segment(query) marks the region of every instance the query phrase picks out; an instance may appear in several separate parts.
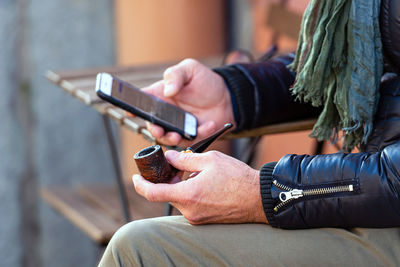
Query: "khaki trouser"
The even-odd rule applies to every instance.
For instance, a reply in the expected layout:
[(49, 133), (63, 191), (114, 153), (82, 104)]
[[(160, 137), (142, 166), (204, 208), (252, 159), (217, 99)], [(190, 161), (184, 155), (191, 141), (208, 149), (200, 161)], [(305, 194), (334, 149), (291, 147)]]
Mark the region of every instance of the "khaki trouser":
[(112, 238), (100, 262), (100, 266), (400, 266), (400, 228), (376, 229), (355, 228), (347, 230), (330, 228), (302, 230), (283, 230), (260, 224), (220, 224), (197, 226), (192, 226), (182, 216), (172, 216), (136, 221), (123, 226)]

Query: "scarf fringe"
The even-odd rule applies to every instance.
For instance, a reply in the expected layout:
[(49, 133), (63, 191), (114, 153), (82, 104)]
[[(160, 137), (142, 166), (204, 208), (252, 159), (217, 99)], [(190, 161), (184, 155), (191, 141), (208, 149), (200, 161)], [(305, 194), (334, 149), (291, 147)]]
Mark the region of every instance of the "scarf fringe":
[(298, 100), (323, 108), (311, 135), (319, 140), (328, 140), (336, 135), (338, 131), (343, 131), (345, 150), (349, 151), (361, 143), (365, 143), (373, 128), (372, 121), (377, 108), (379, 97), (379, 85), (383, 70), (382, 46), (380, 38), (379, 23), (380, 0), (311, 0), (303, 16), (296, 58), (289, 67), (297, 73), (296, 81), (291, 90)]

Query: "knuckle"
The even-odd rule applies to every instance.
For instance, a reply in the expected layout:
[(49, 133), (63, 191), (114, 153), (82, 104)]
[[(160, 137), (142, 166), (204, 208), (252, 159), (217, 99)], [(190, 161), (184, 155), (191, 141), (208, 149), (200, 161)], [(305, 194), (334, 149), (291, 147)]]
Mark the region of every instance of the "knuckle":
[(168, 68), (164, 71), (163, 76), (165, 78), (170, 76), (173, 75), (175, 67), (174, 69), (174, 67), (170, 67)]
[(209, 151), (206, 154), (206, 156), (212, 160), (213, 160), (213, 162), (218, 159), (221, 158), (221, 153), (217, 151), (213, 150)]
[(192, 58), (186, 58), (188, 59), (184, 59), (181, 63), (183, 65), (191, 66), (195, 66), (200, 63), (196, 60)]
[(202, 222), (202, 218), (199, 214), (194, 211), (191, 211), (187, 212), (184, 216), (189, 222), (191, 224), (200, 224)]
[(205, 160), (206, 164), (212, 167), (214, 166), (218, 166), (222, 163), (224, 158), (224, 154), (220, 152), (212, 150), (213, 151), (208, 151), (205, 156), (206, 156), (204, 160)]

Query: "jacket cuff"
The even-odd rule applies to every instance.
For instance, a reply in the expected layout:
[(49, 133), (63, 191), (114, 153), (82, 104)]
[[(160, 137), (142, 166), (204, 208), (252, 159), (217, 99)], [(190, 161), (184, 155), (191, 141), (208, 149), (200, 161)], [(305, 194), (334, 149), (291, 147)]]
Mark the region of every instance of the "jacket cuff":
[(249, 128), (252, 122), (251, 118), (254, 118), (255, 112), (254, 108), (249, 108), (255, 106), (254, 99), (254, 86), (244, 74), (234, 65), (230, 65), (218, 68), (214, 68), (213, 71), (220, 75), (224, 80), (229, 90), (236, 123), (236, 127), (234, 132), (238, 132), (244, 129)]
[(274, 201), (271, 195), (271, 190), (273, 178), (273, 172), (277, 162), (269, 162), (271, 163), (267, 163), (261, 168), (260, 173), (260, 188), (263, 206), (266, 217), (269, 224), (270, 225), (274, 227), (278, 227), (275, 218), (273, 210), (274, 208)]

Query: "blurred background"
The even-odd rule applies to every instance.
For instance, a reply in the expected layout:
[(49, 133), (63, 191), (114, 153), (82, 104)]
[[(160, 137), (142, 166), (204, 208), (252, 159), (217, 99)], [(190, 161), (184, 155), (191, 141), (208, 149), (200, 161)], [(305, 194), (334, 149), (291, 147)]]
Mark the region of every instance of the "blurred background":
[[(112, 183), (113, 172), (101, 118), (97, 112), (83, 105), (46, 80), (44, 75), (47, 70), (77, 69), (100, 66), (120, 65), (124, 66), (182, 60), (187, 57), (200, 58), (223, 54), (233, 49), (244, 49), (258, 53), (264, 52), (273, 44), (277, 44), (281, 51), (295, 50), (301, 15), (307, 4), (307, 0), (99, 0), (0, 0), (0, 153), (0, 266), (95, 266), (101, 254), (101, 249), (83, 233), (52, 209), (40, 198), (39, 191), (41, 187), (55, 185), (73, 186), (77, 184)], [(255, 168), (268, 161), (275, 160), (288, 153), (312, 153), (314, 142), (307, 137), (308, 131), (288, 134), (272, 135), (263, 138), (254, 163)], [(124, 129), (114, 129), (119, 133), (124, 175), (128, 181), (134, 171), (131, 159), (133, 154), (149, 143)], [(223, 142), (216, 146), (223, 151), (231, 151), (230, 144)]]

